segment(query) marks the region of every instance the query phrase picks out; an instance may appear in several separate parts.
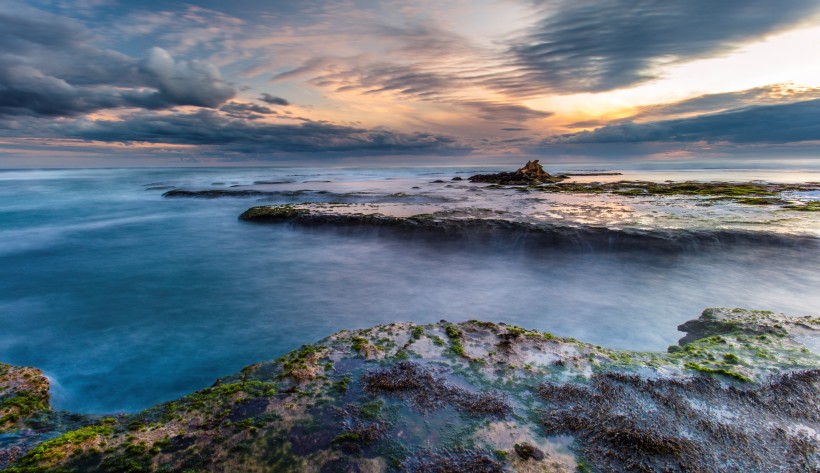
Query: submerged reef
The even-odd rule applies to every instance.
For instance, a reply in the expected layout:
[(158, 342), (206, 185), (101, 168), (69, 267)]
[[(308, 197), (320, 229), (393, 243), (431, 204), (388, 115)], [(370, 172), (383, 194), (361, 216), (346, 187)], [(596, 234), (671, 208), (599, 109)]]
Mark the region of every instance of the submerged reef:
[(9, 472), (70, 471), (140, 472), (145, 471), (485, 472), (732, 471), (818, 471), (820, 464), (820, 319), (738, 309), (706, 309), (701, 316), (678, 327), (687, 335), (664, 353), (615, 350), (516, 326), (478, 321), (427, 324), (397, 323), (337, 333), (313, 345), (306, 345), (278, 359), (251, 365), (203, 390), (135, 414), (85, 420), (83, 426), (67, 432), (57, 429), (37, 443), (8, 446), (7, 437), (49, 427), (47, 383), (38, 370), (3, 366), (0, 390), (4, 400), (28, 391), (37, 400), (33, 409), (15, 410), (17, 416), (0, 439), (0, 460)]

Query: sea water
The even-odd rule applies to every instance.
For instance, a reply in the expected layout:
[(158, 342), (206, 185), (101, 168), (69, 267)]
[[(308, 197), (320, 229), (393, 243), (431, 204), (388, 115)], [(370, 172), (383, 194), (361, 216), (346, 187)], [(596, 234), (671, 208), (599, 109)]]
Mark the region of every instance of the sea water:
[[(621, 349), (664, 350), (682, 336), (675, 327), (711, 306), (735, 306), (804, 315), (820, 313), (820, 259), (816, 245), (737, 245), (679, 252), (646, 249), (529, 248), (513, 238), (479, 243), (409, 239), (382, 234), (239, 222), (237, 215), (252, 205), (320, 200), (381, 201), (426, 205), (451, 201), (463, 207), (472, 204), (470, 191), (431, 183), (483, 170), (467, 168), (337, 169), (243, 168), (20, 170), (0, 171), (0, 362), (40, 367), (51, 379), (55, 408), (90, 413), (132, 412), (203, 388), (249, 364), (275, 357), (337, 331), (396, 321), (428, 322), (479, 319), (510, 323)], [(203, 199), (163, 198), (168, 189), (238, 189), (261, 188), (283, 190), (265, 197)], [(686, 172), (676, 173), (633, 172), (628, 178), (663, 180), (669, 177), (748, 180), (749, 175), (733, 171)], [(782, 182), (820, 180), (816, 173), (755, 172), (753, 178)], [(820, 230), (816, 217), (799, 216), (802, 230)], [(501, 192), (482, 199), (503, 201), (508, 194)]]

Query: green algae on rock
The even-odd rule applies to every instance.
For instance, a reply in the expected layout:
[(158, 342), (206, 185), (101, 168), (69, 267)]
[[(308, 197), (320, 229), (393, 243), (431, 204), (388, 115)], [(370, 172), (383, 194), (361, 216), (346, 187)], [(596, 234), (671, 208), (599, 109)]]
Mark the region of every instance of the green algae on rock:
[(50, 403), (49, 384), (48, 380), (39, 369), (27, 367), (18, 367), (0, 363), (0, 433), (11, 430), (17, 430), (23, 427), (26, 420), (39, 413), (50, 410)]
[(429, 324), (395, 323), (362, 330), (343, 331), (275, 360), (254, 364), (204, 390), (133, 415), (107, 419), (43, 443), (18, 459), (10, 471), (373, 471), (463, 472), (540, 471), (813, 471), (820, 467), (820, 356), (806, 346), (818, 346), (820, 319), (737, 309), (708, 309), (697, 319), (679, 326), (687, 335), (666, 352), (637, 352), (609, 349), (514, 326), (477, 321)]
[(51, 410), (49, 382), (40, 369), (28, 367), (18, 367), (0, 363), (0, 471), (19, 459), (24, 453), (54, 437), (83, 427), (96, 421), (94, 417)]
[(820, 212), (820, 201), (809, 201), (804, 204), (800, 205), (788, 205), (784, 207), (785, 209), (792, 210), (808, 212)]
[(290, 205), (273, 206), (253, 207), (242, 213), (238, 218), (242, 220), (255, 221), (280, 221), (292, 219), (300, 215), (305, 215), (310, 213), (309, 209), (299, 208)]

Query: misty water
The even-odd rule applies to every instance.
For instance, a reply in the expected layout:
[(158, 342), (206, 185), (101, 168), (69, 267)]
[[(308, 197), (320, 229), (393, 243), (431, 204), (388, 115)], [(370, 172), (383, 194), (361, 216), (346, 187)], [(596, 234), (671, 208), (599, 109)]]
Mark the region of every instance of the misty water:
[[(782, 311), (792, 315), (820, 314), (820, 253), (816, 241), (787, 246), (731, 244), (681, 252), (657, 251), (650, 247), (616, 251), (604, 248), (530, 247), (513, 238), (478, 242), (404, 238), (377, 233), (242, 223), (236, 217), (259, 198), (173, 199), (161, 197), (168, 188), (229, 188), (265, 180), (285, 189), (321, 189), (308, 197), (288, 194), (265, 197), (263, 203), (333, 200), (338, 193), (364, 192), (358, 199), (378, 198), (465, 173), (470, 169), (218, 169), (0, 171), (0, 362), (41, 367), (52, 380), (55, 407), (83, 412), (133, 411), (203, 388), (251, 363), (273, 358), (339, 330), (397, 321), (427, 322), (478, 319), (505, 322), (619, 348), (661, 351), (681, 337), (675, 327), (713, 305)], [(802, 228), (818, 229), (816, 217), (800, 216)], [(783, 174), (772, 179), (800, 180)], [(418, 198), (434, 200), (438, 193)]]

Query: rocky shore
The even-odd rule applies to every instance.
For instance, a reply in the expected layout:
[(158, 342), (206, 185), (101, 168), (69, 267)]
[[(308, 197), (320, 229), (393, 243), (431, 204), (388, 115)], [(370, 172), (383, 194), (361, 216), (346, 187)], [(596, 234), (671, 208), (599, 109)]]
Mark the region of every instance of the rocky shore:
[(38, 369), (0, 365), (0, 466), (11, 472), (68, 471), (140, 472), (145, 471), (489, 472), (696, 471), (818, 471), (820, 459), (820, 319), (738, 309), (706, 309), (701, 316), (678, 327), (687, 334), (666, 352), (635, 352), (611, 349), (509, 325), (478, 321), (421, 325), (398, 323), (339, 333), (274, 360), (251, 365), (206, 389), (135, 414), (92, 418), (50, 411), (46, 380)]
[(605, 225), (582, 225), (538, 220), (510, 212), (479, 208), (461, 208), (404, 216), (386, 215), (379, 212), (379, 208), (361, 204), (345, 204), (304, 203), (296, 204), (252, 206), (238, 217), (242, 221), (263, 224), (286, 224), (306, 228), (323, 228), (341, 232), (374, 231), (403, 238), (431, 239), (438, 242), (451, 241), (462, 244), (491, 242), (499, 238), (528, 247), (573, 248), (587, 250), (607, 250), (640, 249), (676, 252), (696, 249), (721, 248), (726, 245), (751, 244), (764, 246), (814, 248), (820, 241), (815, 236), (729, 228), (693, 228), (689, 229), (654, 227), (639, 228), (635, 227), (617, 228)]

